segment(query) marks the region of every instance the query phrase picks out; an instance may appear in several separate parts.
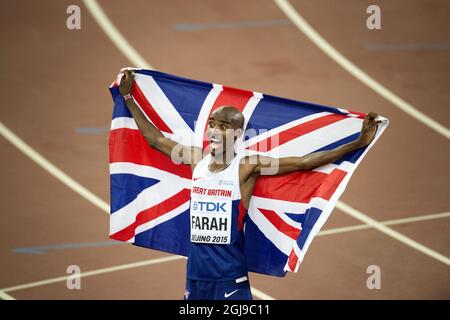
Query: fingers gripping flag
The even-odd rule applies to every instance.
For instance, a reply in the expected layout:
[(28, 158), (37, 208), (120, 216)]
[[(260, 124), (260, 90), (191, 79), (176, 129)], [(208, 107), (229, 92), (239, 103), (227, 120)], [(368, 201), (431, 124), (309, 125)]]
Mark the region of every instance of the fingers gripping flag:
[[(244, 114), (246, 133), (238, 143), (245, 154), (260, 154), (273, 157), (302, 156), (317, 151), (332, 149), (358, 138), (365, 114), (272, 96), (184, 78), (149, 70), (137, 70), (132, 91), (134, 100), (148, 118), (164, 135), (180, 143), (205, 148), (207, 144), (204, 134), (210, 113), (222, 105), (232, 105)], [(187, 165), (176, 163), (160, 152), (150, 147), (139, 130), (120, 93), (117, 79), (110, 88), (114, 103), (109, 145), (110, 153), (111, 206), (110, 225), (110, 238), (157, 250), (187, 256), (190, 242), (189, 210), (192, 169)], [(369, 146), (350, 153), (334, 163), (309, 171), (300, 171), (278, 176), (262, 176), (258, 178), (251, 198), (245, 223), (245, 250), (249, 271), (284, 277), (287, 271), (297, 272), (299, 266), (314, 237), (325, 223), (357, 166), (388, 125), (388, 119), (380, 117), (381, 121), (374, 139)]]

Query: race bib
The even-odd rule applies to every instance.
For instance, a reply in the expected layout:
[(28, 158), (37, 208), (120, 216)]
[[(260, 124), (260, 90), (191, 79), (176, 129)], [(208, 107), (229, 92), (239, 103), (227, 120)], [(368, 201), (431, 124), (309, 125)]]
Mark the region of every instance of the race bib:
[(231, 199), (211, 197), (212, 198), (193, 196), (195, 197), (191, 197), (190, 219), (191, 229), (191, 241), (196, 243), (219, 244), (230, 244), (231, 232), (232, 208), (232, 203)]

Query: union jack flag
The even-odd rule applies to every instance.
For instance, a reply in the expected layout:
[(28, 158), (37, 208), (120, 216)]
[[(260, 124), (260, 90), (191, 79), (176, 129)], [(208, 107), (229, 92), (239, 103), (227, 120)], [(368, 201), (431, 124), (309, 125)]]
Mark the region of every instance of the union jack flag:
[[(243, 112), (246, 120), (244, 130), (257, 134), (246, 134), (239, 143), (246, 154), (260, 154), (275, 157), (300, 156), (319, 151), (335, 148), (358, 137), (365, 114), (311, 103), (296, 101), (250, 91), (188, 79), (151, 70), (137, 70), (132, 91), (133, 98), (149, 120), (166, 136), (180, 143), (204, 148), (208, 145), (204, 135), (210, 113), (220, 106), (231, 105)], [(111, 194), (110, 238), (157, 250), (187, 256), (190, 242), (189, 214), (191, 179), (191, 166), (176, 163), (149, 145), (137, 127), (119, 92), (117, 78), (110, 87), (114, 103), (114, 108), (109, 141)], [(382, 121), (371, 144), (347, 155), (334, 163), (309, 171), (300, 171), (278, 176), (262, 176), (258, 178), (251, 198), (245, 223), (245, 248), (249, 271), (283, 277), (287, 271), (296, 272), (312, 240), (324, 224), (358, 164), (383, 132), (389, 121), (381, 116)]]

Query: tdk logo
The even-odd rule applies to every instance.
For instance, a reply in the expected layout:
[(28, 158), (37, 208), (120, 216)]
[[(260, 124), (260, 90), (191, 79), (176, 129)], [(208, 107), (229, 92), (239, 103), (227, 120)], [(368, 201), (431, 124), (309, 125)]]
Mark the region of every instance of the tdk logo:
[(217, 202), (209, 202), (197, 201), (199, 202), (194, 202), (193, 207), (194, 210), (197, 210), (199, 208), (200, 211), (215, 212), (226, 212), (226, 209), (224, 208), (226, 204), (226, 202), (221, 202), (223, 203)]

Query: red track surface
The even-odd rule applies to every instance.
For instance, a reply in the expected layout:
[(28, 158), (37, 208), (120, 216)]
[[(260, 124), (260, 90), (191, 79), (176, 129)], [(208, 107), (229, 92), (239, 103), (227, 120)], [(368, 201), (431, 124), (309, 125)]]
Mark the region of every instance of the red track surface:
[[(389, 118), (391, 125), (357, 170), (341, 200), (379, 221), (450, 211), (449, 141), (406, 114), (362, 84), (326, 56), (293, 25), (250, 28), (206, 29), (193, 32), (174, 31), (174, 25), (181, 23), (215, 23), (235, 21), (287, 19), (272, 1), (141, 1), (100, 1), (102, 6), (112, 21), (143, 57), (159, 70), (206, 81), (366, 112), (373, 110)], [(75, 128), (109, 126), (112, 104), (107, 87), (119, 69), (130, 64), (105, 35), (82, 4), (82, 30), (70, 32), (65, 25), (67, 1), (34, 1), (4, 2), (0, 13), (1, 53), (0, 120), (45, 157), (102, 199), (109, 199), (107, 134), (78, 134)], [(66, 275), (66, 266), (75, 264), (87, 271), (168, 255), (162, 253), (126, 245), (48, 251), (40, 255), (15, 253), (14, 248), (53, 244), (106, 241), (108, 237), (108, 216), (44, 171), (1, 137), (0, 195), (3, 211), (0, 220), (0, 289)], [(448, 13), (450, 8), (447, 1), (376, 1), (382, 10), (382, 30), (370, 32), (365, 25), (365, 8), (374, 1), (290, 1), (313, 27), (349, 59), (391, 90), (445, 126), (450, 127), (450, 50), (388, 51), (369, 51), (364, 47), (369, 44), (450, 43)], [(450, 267), (373, 229), (316, 237), (298, 273), (279, 278), (250, 274), (253, 286), (278, 299), (450, 299)], [(7, 292), (18, 299), (181, 299), (184, 291), (185, 259), (84, 278), (81, 290), (68, 290), (64, 282)], [(392, 228), (446, 256), (450, 256), (449, 218), (397, 225)], [(368, 290), (366, 268), (370, 265), (379, 265), (382, 273), (382, 290)], [(336, 209), (326, 224), (325, 229), (354, 225), (361, 223)]]

